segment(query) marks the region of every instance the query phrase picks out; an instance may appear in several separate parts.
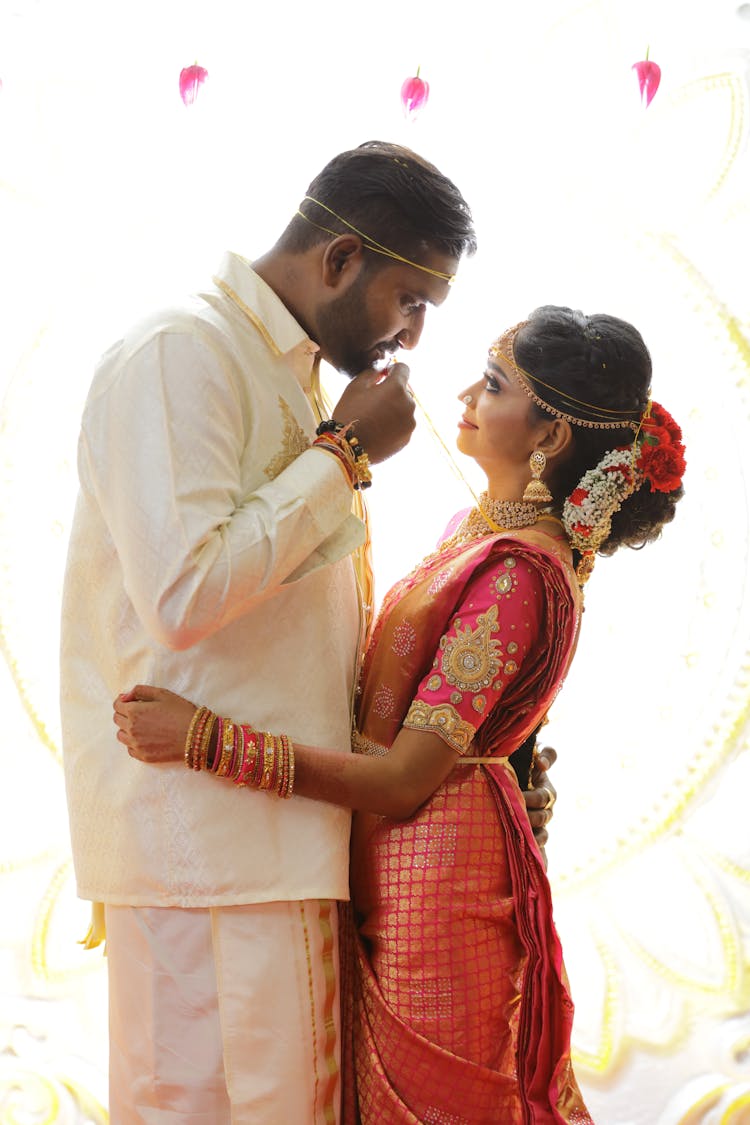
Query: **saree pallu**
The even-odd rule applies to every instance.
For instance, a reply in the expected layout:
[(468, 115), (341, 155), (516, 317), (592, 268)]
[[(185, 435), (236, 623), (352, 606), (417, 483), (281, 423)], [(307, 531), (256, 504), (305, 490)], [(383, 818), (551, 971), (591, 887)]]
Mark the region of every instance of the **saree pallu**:
[[(591, 1123), (569, 1063), (573, 1011), (552, 916), (549, 886), (518, 784), (507, 758), (543, 718), (562, 681), (575, 648), (580, 611), (579, 595), (566, 549), (545, 535), (527, 530), (512, 537), (494, 536), (432, 556), (386, 597), (364, 664), (358, 721), (360, 751), (385, 753), (403, 724), (444, 732), (460, 754), (486, 758), (488, 764), (458, 766), (413, 817), (401, 822), (359, 813), (353, 827), (351, 940), (354, 962), (350, 1014), (359, 1117), (350, 1098), (343, 1122), (384, 1125), (426, 1122), (435, 1125), (539, 1125)], [(497, 652), (492, 674), (516, 664), (492, 637), (493, 624), (469, 646), (465, 591), (486, 586), (475, 577), (485, 574), (493, 590), (505, 590), (506, 567), (525, 566), (541, 592), (535, 636), (515, 677), (495, 686), (503, 692), (486, 714), (467, 681), (433, 706), (425, 703), (424, 684), (435, 686), (449, 659), (472, 667), (471, 656)], [(483, 700), (488, 694), (488, 676), (481, 680)], [(493, 621), (491, 611), (471, 621)]]

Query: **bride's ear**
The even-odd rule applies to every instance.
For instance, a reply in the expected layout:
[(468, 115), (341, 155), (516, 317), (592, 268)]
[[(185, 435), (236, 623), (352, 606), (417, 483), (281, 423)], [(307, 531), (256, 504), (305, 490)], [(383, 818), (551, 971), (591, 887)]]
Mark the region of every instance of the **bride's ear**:
[(549, 463), (560, 462), (566, 459), (573, 447), (573, 435), (570, 423), (560, 418), (555, 418), (545, 425), (545, 432), (538, 441), (536, 447), (544, 453)]

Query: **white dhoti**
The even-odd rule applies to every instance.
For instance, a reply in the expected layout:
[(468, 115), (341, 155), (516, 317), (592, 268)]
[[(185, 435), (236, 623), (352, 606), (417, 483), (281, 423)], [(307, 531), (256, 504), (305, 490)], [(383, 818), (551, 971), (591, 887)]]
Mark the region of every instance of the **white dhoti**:
[(110, 1112), (112, 1125), (308, 1125), (335, 1125), (339, 1120), (340, 1082), (340, 1037), (338, 971), (338, 919), (336, 902), (313, 900), (198, 909), (106, 907), (107, 946), (110, 999)]

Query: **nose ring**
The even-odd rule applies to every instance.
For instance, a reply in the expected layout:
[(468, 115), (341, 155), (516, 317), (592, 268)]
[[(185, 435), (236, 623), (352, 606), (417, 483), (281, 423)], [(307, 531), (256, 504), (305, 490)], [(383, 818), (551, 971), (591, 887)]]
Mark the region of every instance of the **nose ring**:
[(463, 396), (462, 400), (466, 405), (470, 405), (473, 401), (473, 396), (469, 394), (467, 394)]

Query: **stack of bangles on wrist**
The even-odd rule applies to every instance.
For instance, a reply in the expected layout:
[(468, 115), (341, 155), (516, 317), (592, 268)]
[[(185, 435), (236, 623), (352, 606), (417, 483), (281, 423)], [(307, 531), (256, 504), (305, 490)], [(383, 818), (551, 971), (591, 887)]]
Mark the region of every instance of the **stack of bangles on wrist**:
[(355, 423), (345, 425), (332, 419), (322, 421), (316, 430), (317, 437), (313, 443), (314, 447), (323, 448), (337, 457), (345, 470), (354, 489), (358, 490), (370, 487), (372, 482), (369, 460), (367, 454), (353, 432)]
[(260, 790), (275, 791), (280, 798), (289, 798), (293, 794), (295, 768), (293, 744), (287, 736), (260, 732), (248, 725), (241, 725), (220, 717), (206, 707), (198, 707), (194, 713), (186, 737), (184, 757), (186, 766), (191, 769), (202, 770), (233, 781), (237, 786), (247, 786)]

